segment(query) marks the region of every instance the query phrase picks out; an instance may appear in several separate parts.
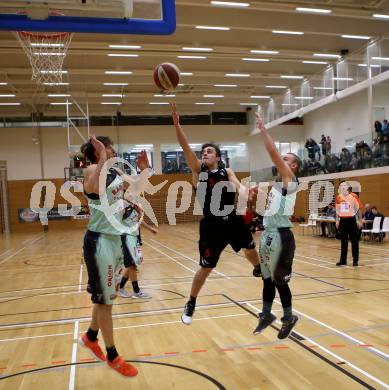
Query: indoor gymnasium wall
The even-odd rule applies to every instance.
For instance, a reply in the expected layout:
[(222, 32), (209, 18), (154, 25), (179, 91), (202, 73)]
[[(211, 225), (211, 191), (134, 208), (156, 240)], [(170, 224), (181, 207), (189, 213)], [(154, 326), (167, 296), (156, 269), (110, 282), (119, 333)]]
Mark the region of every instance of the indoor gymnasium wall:
[(332, 152), (340, 152), (342, 147), (346, 144), (346, 140), (357, 136), (365, 135), (371, 131), (371, 127), (369, 124), (369, 116), (367, 106), (367, 90), (365, 90), (325, 106), (304, 116), (304, 139), (311, 138), (319, 142), (321, 138), (321, 134), (329, 135), (332, 140)]

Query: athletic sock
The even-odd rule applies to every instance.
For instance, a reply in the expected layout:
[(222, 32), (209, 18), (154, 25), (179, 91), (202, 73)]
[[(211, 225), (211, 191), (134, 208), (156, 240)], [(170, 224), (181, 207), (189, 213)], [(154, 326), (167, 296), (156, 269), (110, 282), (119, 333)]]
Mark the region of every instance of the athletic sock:
[(128, 280), (128, 278), (124, 277), (122, 277), (120, 284), (120, 289), (123, 289)]
[(118, 353), (114, 345), (113, 346), (106, 348), (107, 353), (107, 357), (110, 362), (112, 362), (118, 355)]
[(190, 296), (189, 303), (194, 306), (196, 305), (196, 301), (197, 297)]
[(134, 293), (139, 293), (140, 291), (139, 284), (138, 286), (138, 281), (136, 281), (132, 282), (132, 284)]
[(94, 330), (89, 327), (87, 332), (87, 336), (89, 340), (90, 341), (92, 342), (97, 340), (97, 337), (99, 330)]
[(284, 315), (284, 319), (287, 319), (291, 317), (292, 315), (292, 306), (287, 307), (283, 308)]
[(266, 316), (270, 316), (272, 307), (272, 302), (269, 302), (263, 301), (263, 305), (262, 314)]

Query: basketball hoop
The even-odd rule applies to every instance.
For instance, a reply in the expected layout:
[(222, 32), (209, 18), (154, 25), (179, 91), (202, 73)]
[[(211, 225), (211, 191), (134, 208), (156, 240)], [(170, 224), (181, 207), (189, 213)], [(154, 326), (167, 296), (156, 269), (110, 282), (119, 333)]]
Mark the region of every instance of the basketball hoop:
[[(16, 35), (24, 51), (28, 56), (32, 69), (32, 80), (35, 80), (39, 84), (47, 84), (52, 85), (62, 82), (62, 75), (68, 72), (62, 70), (62, 68), (67, 51), (72, 38), (73, 33), (65, 32), (39, 32), (17, 31)], [(53, 15), (61, 15), (59, 14), (52, 14)]]

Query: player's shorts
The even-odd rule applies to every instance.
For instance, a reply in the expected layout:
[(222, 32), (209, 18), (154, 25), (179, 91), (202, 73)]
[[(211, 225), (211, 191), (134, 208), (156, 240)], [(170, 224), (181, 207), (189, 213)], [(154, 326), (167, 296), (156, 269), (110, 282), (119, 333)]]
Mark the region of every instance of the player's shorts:
[(260, 242), (261, 271), (263, 279), (271, 278), (276, 284), (287, 284), (291, 278), (292, 272), (292, 266), (295, 249), (295, 240), (292, 231), (288, 228), (280, 228), (277, 230), (273, 230), (269, 231), (265, 230), (262, 234)]
[(206, 268), (215, 268), (222, 252), (229, 243), (235, 252), (239, 252), (242, 248), (249, 249), (255, 249), (255, 243), (249, 229), (249, 225), (245, 224), (243, 217), (239, 215), (232, 214), (227, 217), (204, 217), (200, 222), (200, 239), (199, 237), (200, 266)]
[(139, 236), (135, 236), (127, 234), (121, 236), (123, 255), (124, 265), (126, 268), (132, 266), (139, 266), (143, 260), (143, 256), (141, 247), (139, 241)]
[(105, 304), (110, 305), (116, 297), (120, 282), (121, 277), (120, 272), (123, 267), (123, 256), (121, 239), (119, 235), (110, 235), (87, 230), (84, 239), (84, 258), (87, 268), (92, 302), (96, 304)]

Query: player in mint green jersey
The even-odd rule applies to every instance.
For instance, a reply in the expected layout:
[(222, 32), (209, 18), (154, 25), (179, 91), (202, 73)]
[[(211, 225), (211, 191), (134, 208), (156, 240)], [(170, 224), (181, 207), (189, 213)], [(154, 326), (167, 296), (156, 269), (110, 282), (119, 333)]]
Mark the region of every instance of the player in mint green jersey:
[[(123, 265), (121, 240), (122, 228), (122, 220), (125, 208), (124, 195), (124, 175), (119, 169), (112, 167), (107, 170), (107, 161), (116, 156), (112, 141), (107, 137), (101, 136), (97, 137), (93, 136), (81, 148), (82, 153), (92, 164), (87, 167), (84, 182), (84, 191), (90, 211), (90, 218), (87, 231), (84, 238), (84, 259), (87, 267), (91, 297), (93, 303), (92, 318), (88, 331), (80, 339), (80, 344), (88, 349), (98, 360), (105, 361), (108, 366), (124, 376), (129, 377), (137, 375), (137, 369), (122, 358), (118, 353), (115, 347), (113, 333), (112, 308), (113, 301), (116, 297), (119, 285), (120, 271)], [(138, 167), (142, 170), (148, 167), (147, 155), (144, 151), (139, 158)], [(102, 333), (107, 353), (106, 357), (98, 343), (97, 335), (100, 329)]]
[(265, 228), (260, 241), (261, 270), (263, 281), (263, 306), (262, 311), (259, 315), (259, 323), (253, 334), (259, 334), (276, 320), (276, 316), (270, 313), (277, 289), (279, 294), (283, 309), (282, 326), (277, 338), (283, 339), (288, 337), (298, 320), (297, 316), (292, 313), (292, 294), (288, 284), (292, 274), (292, 266), (295, 249), (295, 242), (293, 234), (290, 229), (291, 225), (290, 218), (293, 214), (298, 186), (296, 175), (301, 165), (300, 159), (294, 153), (287, 153), (281, 157), (259, 114), (256, 113), (257, 125), (264, 145), (278, 171), (279, 175), (268, 196), (268, 201), (263, 222)]

